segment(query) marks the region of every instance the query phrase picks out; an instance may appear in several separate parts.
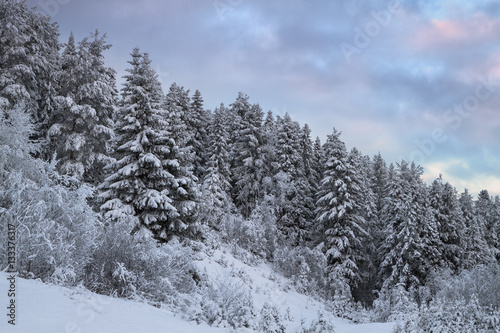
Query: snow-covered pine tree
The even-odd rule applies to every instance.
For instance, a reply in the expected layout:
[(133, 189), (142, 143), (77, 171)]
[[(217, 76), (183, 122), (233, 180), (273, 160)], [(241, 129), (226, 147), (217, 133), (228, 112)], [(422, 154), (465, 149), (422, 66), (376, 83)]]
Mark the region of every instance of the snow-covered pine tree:
[[(496, 247), (498, 251), (496, 252), (500, 254), (500, 196), (496, 195), (494, 198), (494, 217), (496, 221), (496, 222), (493, 226), (492, 230), (496, 235), (496, 239), (498, 240), (497, 245)], [(499, 260), (500, 262), (500, 256), (497, 254), (497, 260)]]
[(276, 150), (276, 166), (274, 180), (275, 187), (272, 192), (275, 197), (275, 202), (278, 227), (281, 232), (288, 241), (295, 245), (302, 243), (308, 238), (307, 233), (307, 225), (310, 221), (312, 213), (311, 195), (308, 180), (305, 173), (300, 139), (300, 125), (296, 122), (292, 121), (290, 116), (287, 113), (283, 118), (279, 118), (278, 126)]
[(361, 155), (357, 148), (352, 148), (348, 156), (348, 162), (351, 166), (351, 181), (357, 183), (353, 188), (351, 196), (358, 206), (356, 214), (361, 216), (364, 223), (361, 227), (367, 232), (359, 235), (359, 238), (363, 245), (359, 250), (360, 258), (358, 264), (360, 279), (359, 283), (353, 288), (352, 293), (355, 300), (361, 302), (366, 305), (371, 305), (374, 299), (374, 291), (378, 286), (378, 270), (376, 265), (376, 261), (378, 254), (378, 247), (373, 236), (376, 232), (377, 228), (375, 224), (376, 220), (376, 197), (372, 190), (370, 174), (372, 168), (370, 157)]
[(327, 161), (318, 193), (316, 216), (317, 223), (321, 225), (323, 246), (327, 259), (327, 275), (334, 292), (345, 293), (345, 290), (335, 290), (339, 285), (347, 285), (352, 288), (359, 282), (359, 273), (358, 264), (360, 260), (361, 236), (365, 234), (363, 227), (365, 223), (364, 218), (360, 211), (360, 203), (355, 201), (356, 196), (360, 191), (357, 171), (353, 169), (348, 160), (348, 155), (344, 143), (339, 138), (341, 133), (334, 129), (333, 134), (329, 135), (323, 148)]
[(317, 185), (316, 188), (317, 189), (319, 188), (320, 184), (323, 174), (324, 169), (324, 165), (326, 162), (325, 152), (323, 150), (323, 146), (319, 137), (316, 137), (316, 138), (313, 144), (313, 157), (312, 161), (311, 166), (313, 169), (316, 176), (314, 180)]
[(370, 164), (370, 170), (366, 171), (369, 177), (369, 185), (372, 195), (373, 200), (372, 205), (372, 213), (367, 232), (370, 233), (372, 250), (370, 255), (370, 259), (376, 271), (376, 274), (372, 288), (378, 290), (381, 288), (382, 282), (380, 278), (380, 265), (383, 260), (383, 256), (381, 254), (381, 247), (387, 235), (388, 229), (386, 223), (388, 219), (383, 216), (386, 212), (385, 208), (388, 201), (389, 171), (385, 162), (380, 153), (376, 154)]
[(194, 162), (193, 160), (194, 168), (193, 173), (197, 178), (202, 179), (206, 172), (207, 154), (209, 135), (207, 128), (209, 125), (209, 112), (203, 109), (203, 99), (200, 92), (196, 90), (191, 99), (190, 110), (186, 117), (186, 121), (190, 138), (187, 145), (192, 147), (192, 149), (194, 156)]
[(500, 240), (497, 233), (498, 227), (500, 221), (498, 220), (497, 209), (494, 202), (490, 196), (487, 190), (481, 190), (478, 196), (478, 199), (475, 203), (476, 210), (477, 214), (481, 217), (484, 222), (484, 231), (485, 239), (489, 246), (494, 256), (500, 259)]
[(59, 88), (58, 91), (61, 96), (74, 96), (74, 91), (78, 88), (80, 76), (82, 75), (81, 62), (81, 58), (76, 46), (73, 32), (71, 32), (67, 43), (62, 45), (64, 48), (60, 60), (60, 68), (56, 76), (59, 84)]
[(193, 165), (194, 157), (193, 148), (189, 146), (190, 136), (189, 130), (184, 118), (189, 117), (189, 106), (190, 100), (188, 96), (188, 91), (173, 82), (164, 100), (163, 106), (164, 110), (164, 118), (167, 122), (165, 129), (168, 134), (168, 151), (163, 161), (162, 161), (164, 168), (168, 173), (169, 196), (179, 215), (173, 222), (171, 229), (180, 231), (185, 229), (189, 224), (189, 233), (193, 236), (198, 233), (197, 223), (195, 216), (199, 194), (198, 180), (193, 173), (194, 166)]
[(382, 219), (382, 212), (387, 200), (388, 173), (388, 169), (386, 163), (379, 152), (373, 159), (371, 175), (371, 187), (376, 199), (375, 204), (375, 214), (380, 222)]
[(203, 206), (201, 219), (207, 221), (211, 227), (218, 228), (220, 217), (222, 213), (231, 211), (232, 206), (231, 195), (231, 187), (230, 156), (228, 143), (229, 139), (229, 135), (225, 123), (225, 117), (227, 113), (226, 107), (222, 104), (214, 110), (212, 119), (208, 129), (209, 137), (208, 145), (206, 170), (202, 185), (202, 194)]
[(292, 179), (298, 179), (303, 171), (303, 164), (300, 149), (300, 127), (298, 123), (293, 121), (287, 112), (284, 117), (279, 119), (278, 126), (276, 152), (277, 150), (277, 166), (279, 170), (275, 170), (278, 172), (282, 171), (288, 173)]
[(492, 261), (494, 257), (488, 244), (485, 239), (484, 230), (484, 221), (481, 215), (477, 214), (473, 199), (466, 188), (465, 191), (461, 194), (459, 201), (462, 214), (466, 228), (463, 241), (463, 257), (461, 267), (467, 269), (471, 269), (479, 265)]
[(262, 199), (264, 195), (262, 188), (262, 181), (264, 177), (265, 165), (263, 150), (264, 143), (263, 141), (262, 122), (263, 114), (259, 105), (251, 105), (248, 101), (249, 97), (240, 92), (237, 98), (230, 106), (230, 110), (234, 117), (234, 131), (232, 134), (232, 139), (233, 145), (231, 150), (232, 154), (233, 196), (233, 200), (239, 210), (244, 217), (249, 217), (252, 211)]
[(173, 236), (186, 234), (189, 224), (184, 215), (191, 211), (183, 211), (183, 207), (175, 206), (174, 198), (184, 194), (181, 188), (183, 180), (176, 177), (175, 172), (182, 167), (178, 160), (170, 158), (175, 152), (175, 145), (169, 137), (164, 111), (162, 107), (163, 96), (157, 75), (151, 67), (148, 53), (141, 53), (137, 47), (132, 52), (131, 68), (127, 70), (129, 74), (125, 76), (126, 81), (122, 90), (122, 105), (119, 110), (119, 118), (116, 128), (116, 160), (108, 167), (112, 172), (100, 188), (104, 191), (99, 196), (106, 201), (101, 207), (106, 218), (115, 221), (132, 221), (135, 225), (133, 233), (141, 227), (149, 229), (157, 239), (168, 240)]
[(409, 165), (404, 159), (397, 167), (389, 188), (387, 209), (388, 227), (388, 236), (381, 248), (385, 250), (384, 259), (381, 265), (384, 282), (383, 289), (390, 292), (395, 286), (402, 286), (406, 291), (423, 285), (427, 276), (432, 268), (441, 260), (438, 248), (439, 238), (436, 221), (429, 207), (426, 187), (421, 178), (423, 169), (413, 163)]
[(311, 191), (315, 191), (318, 186), (317, 180), (319, 177), (318, 173), (317, 166), (315, 166), (315, 153), (313, 143), (310, 136), (311, 130), (308, 124), (304, 124), (300, 132), (300, 149), (302, 160), (304, 174), (310, 186)]
[(262, 127), (263, 139), (263, 145), (262, 150), (264, 157), (265, 163), (263, 167), (264, 168), (263, 175), (263, 181), (262, 179), (264, 193), (268, 196), (272, 196), (274, 191), (275, 187), (273, 183), (275, 172), (277, 168), (276, 148), (278, 139), (278, 133), (277, 122), (274, 118), (272, 111), (268, 111)]
[(463, 254), (463, 246), (462, 242), (465, 225), (460, 207), (456, 190), (449, 183), (443, 184), (441, 174), (440, 177), (433, 181), (428, 193), (430, 206), (436, 220), (440, 237), (441, 267), (448, 268), (456, 272), (460, 268)]
[(97, 30), (89, 37), (80, 42), (77, 51), (72, 33), (61, 57), (61, 70), (58, 75), (58, 80), (61, 86), (60, 91), (61, 95), (55, 98), (55, 110), (50, 120), (51, 126), (48, 133), (50, 139), (49, 144), (50, 153), (56, 153), (58, 160), (58, 169), (61, 173), (70, 175), (78, 179), (95, 184), (100, 184), (104, 179), (103, 168), (110, 163), (111, 159), (108, 155), (106, 143), (113, 137), (113, 118), (116, 105), (116, 89), (114, 85), (114, 70), (105, 66), (103, 52), (111, 47), (106, 41), (106, 35), (100, 36)]
[(192, 133), (188, 127), (187, 121), (190, 111), (190, 104), (189, 91), (185, 91), (184, 87), (178, 85), (174, 82), (170, 86), (164, 102), (164, 108), (166, 112), (169, 130), (171, 139), (173, 139), (178, 147), (182, 147), (185, 157), (189, 159), (192, 165), (194, 158), (193, 149), (190, 145)]
[(316, 200), (315, 195), (319, 185), (317, 181), (318, 177), (318, 170), (315, 164), (315, 154), (313, 144), (310, 137), (311, 130), (306, 123), (302, 128), (300, 134), (300, 150), (302, 158), (303, 172), (303, 176), (299, 182), (299, 187), (303, 195), (303, 214), (302, 218), (304, 222), (305, 234), (304, 232), (303, 240), (310, 242), (312, 238), (314, 216), (315, 218), (314, 212), (316, 208)]
[(52, 112), (52, 99), (55, 95), (56, 85), (54, 75), (58, 66), (59, 54), (58, 28), (56, 24), (50, 22), (50, 17), (35, 12), (27, 7), (24, 1), (12, 0), (0, 1), (0, 52), (0, 96), (6, 99), (11, 109), (15, 106), (22, 105), (32, 117), (36, 128), (33, 134), (33, 139), (42, 140), (46, 137), (49, 119)]

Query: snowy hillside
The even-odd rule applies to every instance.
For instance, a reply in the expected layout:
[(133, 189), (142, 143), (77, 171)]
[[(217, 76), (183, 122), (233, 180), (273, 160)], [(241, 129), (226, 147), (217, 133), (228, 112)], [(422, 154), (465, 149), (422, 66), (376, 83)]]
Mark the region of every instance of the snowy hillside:
[[(50, 333), (59, 332), (90, 332), (94, 333), (127, 332), (166, 332), (171, 333), (208, 332), (229, 332), (230, 328), (220, 327), (211, 327), (204, 323), (198, 324), (194, 321), (188, 322), (183, 314), (175, 314), (165, 309), (160, 309), (144, 303), (94, 294), (82, 288), (71, 289), (18, 278), (17, 283), (17, 307), (16, 326), (9, 325), (4, 317), (0, 326), (0, 332)], [(241, 288), (249, 290), (254, 302), (254, 311), (259, 311), (266, 303), (277, 308), (286, 332), (297, 332), (301, 326), (310, 327), (311, 322), (318, 319), (318, 314), (322, 312), (325, 320), (334, 325), (334, 332), (343, 333), (369, 332), (374, 333), (392, 332), (392, 323), (355, 324), (350, 321), (331, 316), (322, 304), (311, 298), (300, 294), (288, 287), (285, 279), (277, 275), (266, 263), (251, 268), (227, 253), (217, 250), (210, 256), (199, 257), (198, 265), (202, 271), (206, 270), (209, 279), (215, 281), (223, 281), (229, 285), (237, 285)], [(8, 290), (7, 274), (0, 273), (0, 290), (4, 291)], [(7, 304), (6, 294), (2, 291), (2, 304)], [(237, 332), (255, 332), (248, 329), (241, 329)]]
[[(173, 62), (169, 87), (162, 82), (158, 65), (148, 51), (135, 46), (127, 57), (109, 56), (113, 41), (97, 30), (86, 37), (71, 34), (64, 40), (53, 17), (28, 6), (27, 0), (0, 0), (0, 273), (0, 306), (3, 310), (0, 332), (209, 332), (252, 331), (263, 333), (383, 332), (406, 333), (447, 332), (500, 333), (500, 198), (485, 190), (460, 192), (441, 175), (432, 181), (416, 161), (416, 156), (431, 158), (439, 140), (421, 142), (426, 149), (412, 151), (407, 160), (384, 159), (380, 152), (372, 157), (356, 147), (352, 135), (367, 141), (373, 152), (397, 145), (399, 141), (381, 139), (384, 134), (358, 121), (349, 124), (338, 119), (353, 107), (363, 109), (364, 94), (356, 95), (353, 106), (332, 99), (322, 123), (332, 130), (325, 140), (313, 139), (313, 129), (291, 117), (298, 108), (313, 114), (316, 85), (299, 84), (298, 96), (306, 96), (307, 104), (295, 104), (294, 95), (288, 102), (273, 98), (274, 103), (290, 103), (291, 111), (267, 110), (274, 105), (258, 103), (239, 88), (250, 88), (234, 77), (244, 72), (242, 61), (235, 70), (219, 69), (208, 85), (216, 88), (222, 80), (232, 83), (229, 91), (208, 89), (208, 96), (183, 84), (199, 84), (196, 73), (204, 71), (205, 61), (183, 67)], [(279, 86), (266, 74), (256, 70), (255, 81), (264, 89), (252, 90), (273, 94)], [(150, 53), (155, 58), (171, 60), (169, 54), (183, 55), (177, 42), (168, 44), (168, 54)], [(438, 173), (469, 165), (465, 163), (436, 165), (432, 172)], [(261, 39), (245, 32), (237, 41)], [(40, 4), (61, 4), (62, 0), (39, 0)], [(402, 101), (382, 109), (399, 110)], [(474, 89), (494, 95), (489, 86)], [(487, 101), (478, 95), (474, 99), (476, 106)], [(465, 168), (480, 175), (481, 168)], [(90, 1), (72, 1), (80, 7)], [(209, 38), (199, 45), (214, 45)], [(229, 92), (236, 95), (234, 100), (227, 100)], [(196, 82), (181, 79), (191, 75)], [(208, 23), (206, 16), (195, 21)], [(484, 156), (495, 156), (493, 149)], [(409, 107), (414, 98), (403, 103)]]

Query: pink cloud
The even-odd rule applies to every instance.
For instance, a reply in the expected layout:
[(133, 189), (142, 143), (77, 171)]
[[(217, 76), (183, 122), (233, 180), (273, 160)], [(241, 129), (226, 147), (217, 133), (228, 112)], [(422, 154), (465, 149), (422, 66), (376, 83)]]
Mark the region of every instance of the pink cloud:
[(500, 20), (481, 13), (468, 18), (442, 20), (432, 19), (429, 23), (418, 30), (415, 33), (407, 42), (414, 48), (421, 49), (437, 49), (448, 48), (452, 46), (467, 45), (475, 45), (490, 40), (499, 40)]

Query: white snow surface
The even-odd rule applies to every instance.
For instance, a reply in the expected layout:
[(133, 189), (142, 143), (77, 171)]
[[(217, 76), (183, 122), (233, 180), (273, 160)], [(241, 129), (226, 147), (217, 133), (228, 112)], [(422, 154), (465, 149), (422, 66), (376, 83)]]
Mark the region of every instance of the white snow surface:
[[(94, 294), (82, 287), (68, 288), (52, 285), (48, 285), (36, 280), (16, 279), (16, 314), (15, 327), (8, 323), (7, 309), (10, 299), (7, 294), (9, 289), (8, 273), (0, 272), (0, 304), (1, 312), (0, 332), (47, 333), (119, 333), (136, 333), (140, 332), (157, 333), (188, 333), (233, 332), (229, 327), (213, 327), (188, 321), (170, 311), (139, 302)], [(235, 258), (227, 251), (217, 250), (209, 255), (199, 254), (197, 263), (201, 271), (206, 273), (209, 279), (233, 278), (240, 279), (252, 295), (257, 314), (266, 302), (278, 308), (287, 332), (296, 332), (304, 320), (307, 326), (318, 317), (319, 310), (323, 312), (324, 318), (333, 323), (336, 333), (392, 333), (393, 323), (356, 324), (348, 320), (334, 317), (325, 308), (323, 304), (312, 298), (296, 292), (283, 277), (273, 271), (269, 264), (250, 266)], [(239, 329), (235, 332), (255, 332), (249, 329)]]

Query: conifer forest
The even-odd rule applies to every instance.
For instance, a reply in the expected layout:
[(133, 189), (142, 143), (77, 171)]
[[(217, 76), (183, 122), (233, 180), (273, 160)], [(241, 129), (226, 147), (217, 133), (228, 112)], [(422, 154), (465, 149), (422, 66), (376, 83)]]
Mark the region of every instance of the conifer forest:
[[(332, 315), (361, 323), (394, 322), (394, 332), (500, 332), (500, 196), (491, 196), (486, 188), (478, 193), (456, 188), (441, 176), (430, 183), (422, 180), (423, 168), (412, 161), (386, 162), (381, 153), (370, 157), (356, 148), (347, 149), (340, 129), (331, 124), (332, 131), (325, 140), (312, 137), (311, 128), (292, 119), (289, 114), (278, 115), (264, 109), (244, 92), (239, 92), (232, 103), (209, 110), (204, 105), (203, 92), (174, 83), (162, 85), (148, 52), (132, 45), (123, 84), (117, 85), (117, 73), (104, 57), (113, 42), (98, 30), (81, 39), (72, 34), (68, 40), (60, 40), (57, 23), (18, 0), (0, 0), (0, 248), (0, 270), (24, 278), (70, 288), (82, 287), (96, 294), (136, 300), (175, 311), (188, 321), (236, 330), (245, 329), (261, 332), (286, 332), (276, 308), (268, 304), (258, 309), (240, 284), (218, 283), (195, 264), (198, 259), (222, 248), (248, 266), (268, 265), (288, 288), (324, 303)], [(321, 320), (301, 328), (300, 332), (336, 332)], [(237, 297), (226, 299), (223, 291), (237, 293)], [(12, 257), (13, 238), (16, 256)]]

